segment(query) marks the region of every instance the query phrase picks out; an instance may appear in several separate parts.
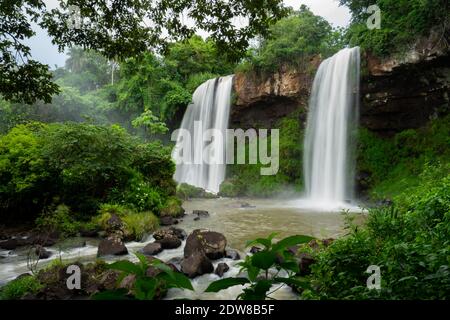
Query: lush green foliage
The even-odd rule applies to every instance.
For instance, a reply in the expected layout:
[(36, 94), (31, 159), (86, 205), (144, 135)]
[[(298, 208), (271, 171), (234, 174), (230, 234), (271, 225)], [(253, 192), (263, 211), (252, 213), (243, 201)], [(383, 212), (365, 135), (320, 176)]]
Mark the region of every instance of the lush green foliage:
[(191, 198), (213, 198), (217, 197), (214, 194), (210, 193), (199, 187), (197, 187), (190, 185), (186, 183), (182, 183), (177, 186), (177, 188), (176, 193), (178, 198), (182, 199), (183, 200), (187, 200)]
[[(450, 156), (450, 116), (431, 121), (426, 127), (415, 130), (411, 129), (399, 133), (392, 138), (383, 139), (364, 129), (360, 130), (358, 141), (358, 154), (357, 165), (359, 171), (368, 173), (370, 177), (369, 185), (372, 197), (376, 199), (401, 196), (408, 189), (446, 175), (449, 170), (448, 160)], [(427, 168), (434, 168), (429, 170), (427, 175), (421, 174)], [(434, 171), (434, 176), (429, 175)]]
[[(221, 194), (227, 196), (246, 195), (260, 197), (266, 197), (288, 192), (289, 190), (298, 191), (303, 187), (302, 165), (303, 143), (303, 131), (301, 127), (301, 114), (296, 113), (288, 117), (281, 119), (274, 128), (279, 128), (279, 170), (276, 175), (262, 176), (260, 173), (261, 164), (254, 165), (250, 164), (240, 164), (230, 165), (227, 167), (229, 179), (222, 184), (221, 189)], [(265, 139), (260, 139), (260, 143), (266, 143)], [(247, 160), (248, 158), (248, 150), (247, 151)], [(248, 148), (248, 142), (246, 146)]]
[(143, 144), (128, 134), (118, 126), (97, 126), (85, 124), (32, 124), (14, 127), (8, 134), (0, 137), (0, 202), (3, 218), (15, 218), (34, 216), (46, 207), (54, 204), (63, 203), (82, 216), (91, 215), (95, 213), (100, 203), (112, 201), (129, 205), (140, 211), (149, 210), (156, 213), (163, 207), (168, 196), (175, 194), (175, 184), (172, 179), (174, 165), (170, 157), (170, 150), (159, 143)]
[(246, 273), (246, 277), (227, 278), (215, 281), (210, 284), (205, 292), (216, 292), (237, 285), (247, 285), (237, 299), (248, 300), (264, 300), (270, 296), (271, 292), (269, 292), (273, 285), (285, 285), (300, 287), (309, 287), (307, 283), (297, 279), (296, 275), (299, 271), (298, 263), (293, 253), (287, 249), (293, 246), (309, 242), (314, 238), (298, 235), (285, 238), (277, 242), (272, 241), (276, 235), (275, 233), (265, 238), (260, 238), (247, 242), (247, 247), (257, 245), (263, 247), (262, 250), (246, 257), (244, 261), (239, 263), (241, 267), (240, 273)]
[(6, 285), (0, 289), (0, 300), (12, 300), (19, 299), (28, 293), (34, 293), (40, 290), (43, 286), (39, 282), (34, 276), (23, 276), (10, 282)]
[(285, 65), (301, 66), (306, 64), (312, 56), (320, 54), (324, 56), (328, 56), (334, 53), (343, 47), (341, 30), (332, 28), (330, 24), (323, 18), (315, 15), (303, 4), (298, 11), (294, 11), (287, 17), (282, 19), (270, 28), (270, 37), (262, 40), (258, 48), (250, 52), (250, 57), (238, 70), (247, 70), (252, 67), (257, 70), (270, 71), (274, 71)]
[[(145, 1), (110, 2), (77, 0), (59, 1), (58, 6), (50, 10), (42, 0), (3, 1), (0, 11), (2, 22), (0, 26), (0, 72), (2, 76), (0, 80), (0, 93), (6, 100), (31, 104), (41, 99), (48, 103), (59, 90), (52, 78), (49, 67), (32, 59), (30, 48), (25, 42), (35, 34), (33, 23), (38, 25), (47, 32), (60, 51), (76, 46), (95, 50), (108, 59), (121, 61), (130, 57), (135, 57), (152, 49), (164, 52), (169, 42), (189, 38), (199, 29), (207, 31), (222, 53), (232, 60), (238, 60), (247, 48), (250, 39), (259, 34), (267, 35), (269, 26), (285, 15), (286, 11), (281, 0), (267, 0), (262, 3), (244, 2), (239, 0), (206, 2), (202, 1), (182, 2), (175, 0), (166, 0), (161, 2)], [(243, 16), (249, 18), (248, 24), (240, 25), (233, 23), (234, 18)], [(180, 17), (186, 15), (188, 11), (190, 23), (185, 23)], [(83, 85), (89, 85), (93, 79), (87, 78)]]
[[(415, 188), (410, 188), (398, 206), (374, 209), (370, 210), (366, 228), (351, 227), (350, 235), (336, 241), (326, 250), (316, 255), (317, 263), (312, 267), (313, 271), (311, 278), (314, 289), (303, 292), (304, 297), (327, 299), (364, 299), (371, 298), (394, 299), (448, 299), (450, 295), (450, 240), (448, 236), (450, 232), (450, 174), (448, 170), (446, 175)], [(365, 271), (371, 265), (378, 265), (381, 269), (381, 290), (369, 290), (366, 286), (366, 281), (369, 275)]]
[[(150, 261), (143, 255), (136, 253), (140, 263), (135, 264), (129, 261), (118, 261), (106, 266), (110, 269), (123, 272), (119, 279), (122, 279), (126, 276), (130, 275), (134, 276), (134, 285), (130, 296), (127, 289), (120, 289), (105, 291), (98, 293), (92, 297), (97, 300), (114, 300), (125, 299), (152, 300), (157, 298), (161, 298), (162, 294), (169, 288), (178, 288), (182, 289), (193, 290), (192, 284), (189, 279), (181, 273), (173, 271), (170, 267), (157, 259)], [(156, 275), (152, 277), (147, 275), (147, 271), (150, 267), (157, 270)]]
[[(351, 45), (359, 45), (364, 48), (369, 50), (378, 55), (387, 55), (396, 52), (402, 52), (409, 45), (415, 42), (419, 36), (428, 34), (433, 28), (438, 34), (438, 39), (443, 37), (448, 30), (449, 14), (450, 10), (448, 1), (443, 0), (340, 0), (340, 3), (349, 7), (352, 13), (352, 23), (347, 34)], [(366, 22), (370, 15), (366, 12), (366, 8), (374, 4), (378, 5), (381, 11), (381, 28), (371, 30), (367, 28)]]

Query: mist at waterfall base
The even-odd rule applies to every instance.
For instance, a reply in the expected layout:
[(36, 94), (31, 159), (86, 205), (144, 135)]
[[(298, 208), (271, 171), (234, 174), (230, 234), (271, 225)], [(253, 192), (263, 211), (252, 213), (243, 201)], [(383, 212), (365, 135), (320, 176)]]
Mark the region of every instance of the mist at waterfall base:
[(314, 80), (311, 93), (304, 143), (304, 159), (303, 157), (306, 198), (298, 201), (298, 206), (329, 210), (350, 209), (356, 209), (353, 203), (354, 195), (353, 191), (355, 178), (354, 137), (357, 128), (358, 114), (360, 68), (360, 52), (359, 47), (343, 49), (331, 57), (323, 61), (319, 67)]
[[(201, 123), (203, 133), (210, 129), (215, 129), (221, 131), (223, 138), (228, 127), (231, 98), (231, 92), (233, 80), (233, 75), (209, 80), (199, 86), (195, 91), (193, 95), (193, 101), (188, 107), (183, 118), (180, 129), (186, 129), (194, 140), (187, 144), (178, 137), (172, 156), (176, 160), (183, 155), (179, 154), (180, 147), (184, 144), (183, 148), (187, 145), (189, 150), (183, 149), (183, 153), (184, 152), (190, 151), (190, 155), (195, 159), (203, 159), (203, 151), (207, 143), (204, 139), (203, 135), (196, 132), (195, 123)], [(223, 159), (220, 164), (208, 164), (203, 161), (187, 163), (182, 162), (177, 165), (174, 179), (179, 183), (186, 183), (206, 190), (218, 194), (220, 185), (224, 181), (226, 168), (225, 159), (226, 154), (225, 145), (225, 141), (218, 139), (214, 139), (209, 143), (208, 147), (214, 154), (217, 159)]]

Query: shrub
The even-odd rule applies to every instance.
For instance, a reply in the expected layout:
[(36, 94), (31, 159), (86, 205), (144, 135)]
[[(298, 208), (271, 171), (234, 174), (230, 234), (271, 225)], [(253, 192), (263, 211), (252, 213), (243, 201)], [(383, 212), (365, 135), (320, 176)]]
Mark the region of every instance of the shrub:
[(204, 189), (190, 185), (186, 183), (182, 183), (177, 186), (176, 193), (179, 198), (185, 200), (187, 200), (191, 198), (213, 198), (217, 197), (215, 195), (205, 191)]
[[(317, 263), (313, 266), (311, 279), (314, 289), (305, 293), (305, 297), (333, 299), (365, 299), (372, 298), (395, 299), (448, 299), (450, 295), (450, 274), (448, 257), (450, 253), (450, 200), (450, 172), (430, 184), (409, 189), (403, 200), (402, 206), (371, 209), (366, 228), (354, 228), (349, 236), (337, 240), (326, 250), (317, 255)], [(365, 285), (368, 275), (365, 271), (369, 265), (380, 265), (382, 275), (381, 290), (369, 290)]]
[(156, 230), (159, 225), (159, 221), (157, 217), (151, 212), (146, 211), (148, 212), (133, 213), (126, 215), (121, 218), (124, 223), (125, 227), (125, 232), (127, 235), (131, 235), (134, 239), (139, 240), (143, 239), (144, 236)]
[(124, 228), (124, 232), (127, 237), (138, 240), (142, 239), (144, 235), (152, 232), (158, 228), (159, 224), (158, 218), (153, 213), (148, 211), (144, 212), (137, 212), (133, 209), (131, 209), (122, 205), (112, 204), (102, 204), (100, 207), (98, 216), (92, 218), (92, 223), (97, 226), (102, 230), (108, 231), (109, 227), (107, 223), (113, 214), (117, 215), (122, 220)]
[(29, 275), (30, 276), (22, 276), (10, 282), (0, 289), (0, 300), (14, 300), (19, 299), (28, 293), (35, 293), (39, 291), (43, 287), (37, 279), (33, 276)]
[(71, 236), (75, 235), (79, 230), (81, 226), (81, 223), (77, 222), (73, 216), (72, 211), (71, 213), (70, 208), (65, 205), (57, 205), (56, 208), (52, 206), (44, 211), (36, 220), (35, 223), (38, 228), (46, 231), (50, 231), (49, 230), (58, 232), (62, 236)]
[[(396, 0), (380, 0), (372, 1), (350, 0), (340, 0), (340, 3), (349, 7), (352, 13), (352, 23), (349, 28), (347, 36), (351, 45), (359, 45), (364, 48), (369, 50), (378, 55), (382, 56), (407, 50), (409, 46), (421, 35), (428, 35), (431, 29), (435, 29), (440, 33), (445, 34), (448, 21), (448, 1), (444, 0), (404, 0), (400, 1)], [(374, 4), (378, 5), (382, 13), (382, 25), (381, 29), (375, 29), (371, 30), (367, 28), (366, 22), (370, 14), (365, 12), (367, 7)]]
[[(33, 123), (15, 127), (7, 134), (0, 137), (0, 206), (3, 221), (34, 218), (45, 208), (51, 205), (65, 204), (78, 214), (79, 218), (88, 218), (97, 212), (100, 203), (112, 201), (117, 202), (128, 203), (139, 211), (149, 210), (157, 213), (168, 197), (175, 194), (175, 183), (172, 178), (175, 168), (170, 156), (170, 148), (164, 147), (158, 142), (145, 144), (126, 133), (124, 129), (117, 126), (99, 126), (87, 124), (45, 124)], [(54, 199), (58, 199), (59, 203), (53, 203)]]
[(181, 206), (182, 202), (179, 198), (173, 196), (168, 198), (163, 208), (162, 208), (160, 212), (160, 216), (166, 216), (179, 217), (183, 216), (183, 215), (185, 211)]
[(321, 17), (314, 15), (306, 6), (302, 5), (298, 11), (292, 11), (289, 16), (280, 20), (270, 28), (271, 35), (269, 39), (264, 39), (261, 43), (260, 47), (252, 52), (249, 58), (240, 65), (237, 70), (243, 72), (253, 69), (259, 71), (272, 72), (284, 65), (300, 66), (308, 62), (311, 56), (321, 54), (325, 56), (329, 56), (343, 47), (341, 32), (337, 29), (333, 29), (329, 23)]

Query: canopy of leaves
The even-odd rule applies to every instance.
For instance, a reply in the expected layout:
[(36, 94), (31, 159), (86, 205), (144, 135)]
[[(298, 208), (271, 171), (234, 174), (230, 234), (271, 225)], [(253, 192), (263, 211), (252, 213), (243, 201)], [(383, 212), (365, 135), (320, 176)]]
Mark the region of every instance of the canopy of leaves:
[[(0, 94), (8, 101), (31, 104), (40, 99), (50, 103), (52, 95), (58, 92), (58, 86), (52, 82), (52, 76), (47, 66), (31, 59), (30, 49), (24, 42), (34, 35), (31, 23), (37, 24), (47, 32), (61, 51), (74, 46), (80, 46), (84, 49), (93, 49), (109, 59), (122, 61), (130, 57), (136, 57), (151, 49), (156, 49), (163, 53), (170, 42), (189, 38), (199, 30), (207, 32), (220, 49), (220, 52), (230, 60), (238, 60), (247, 48), (249, 40), (259, 34), (267, 34), (269, 26), (287, 13), (281, 0), (247, 1), (235, 0), (227, 1), (143, 0), (114, 0), (110, 1), (94, 0), (77, 0), (59, 1), (59, 7), (48, 11), (43, 0), (5, 0), (0, 3), (0, 71), (2, 75), (0, 82)], [(233, 23), (239, 18), (247, 23)]]
[(343, 47), (343, 43), (341, 34), (341, 30), (333, 28), (326, 20), (319, 16), (315, 15), (303, 4), (298, 11), (294, 11), (287, 17), (282, 19), (270, 28), (270, 37), (262, 40), (258, 49), (253, 52), (248, 62), (256, 69), (260, 70), (273, 71), (285, 64), (297, 66), (311, 56), (320, 54), (324, 56), (328, 56), (334, 53)]
[[(438, 34), (438, 41), (443, 41), (449, 47), (448, 38), (450, 15), (450, 9), (448, 0), (340, 0), (340, 4), (348, 6), (352, 13), (352, 23), (347, 33), (347, 36), (351, 45), (358, 45), (380, 56), (384, 56), (393, 53), (404, 51), (407, 47), (415, 42), (419, 36), (428, 35), (431, 30), (435, 30)], [(370, 15), (367, 11), (367, 7), (377, 4), (381, 11), (381, 28), (371, 30), (367, 28), (366, 22)]]

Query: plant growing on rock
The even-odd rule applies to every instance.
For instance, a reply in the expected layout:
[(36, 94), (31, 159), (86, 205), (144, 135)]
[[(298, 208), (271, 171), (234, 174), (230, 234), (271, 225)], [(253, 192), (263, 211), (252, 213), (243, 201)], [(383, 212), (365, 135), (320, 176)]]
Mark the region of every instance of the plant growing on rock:
[(121, 288), (99, 292), (92, 297), (97, 300), (119, 300), (124, 299), (153, 300), (159, 298), (170, 288), (178, 288), (182, 289), (193, 290), (190, 280), (183, 274), (175, 271), (169, 266), (157, 259), (148, 260), (143, 254), (135, 253), (140, 262), (135, 264), (129, 261), (124, 260), (115, 262), (107, 266), (108, 269), (116, 270), (122, 272), (118, 282), (120, 283), (126, 277), (132, 278), (132, 285), (131, 289)]
[[(274, 292), (285, 285), (296, 287), (307, 288), (308, 284), (298, 279), (295, 275), (299, 273), (299, 266), (294, 254), (288, 248), (301, 244), (307, 243), (314, 238), (308, 236), (298, 235), (285, 238), (277, 242), (273, 242), (277, 233), (273, 233), (266, 238), (260, 238), (247, 242), (247, 247), (258, 245), (264, 247), (261, 250), (246, 258), (244, 261), (239, 263), (241, 267), (240, 273), (246, 273), (248, 277), (241, 277), (227, 278), (215, 281), (210, 284), (205, 292), (216, 292), (237, 285), (247, 285), (242, 292), (237, 298), (244, 300), (266, 300)], [(279, 287), (271, 291), (269, 290), (275, 285), (279, 285)]]

